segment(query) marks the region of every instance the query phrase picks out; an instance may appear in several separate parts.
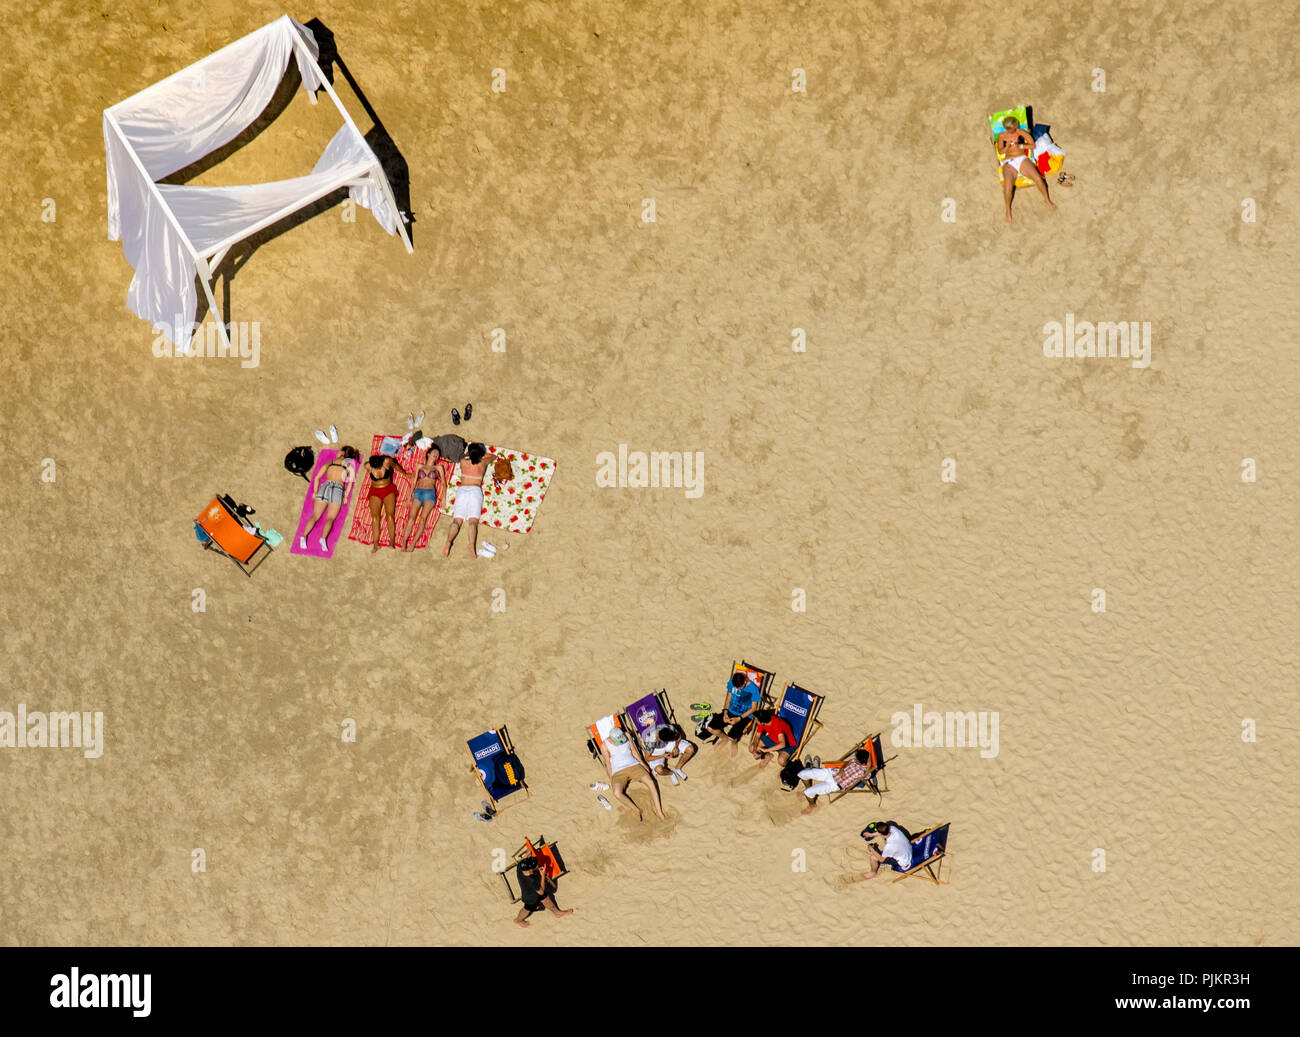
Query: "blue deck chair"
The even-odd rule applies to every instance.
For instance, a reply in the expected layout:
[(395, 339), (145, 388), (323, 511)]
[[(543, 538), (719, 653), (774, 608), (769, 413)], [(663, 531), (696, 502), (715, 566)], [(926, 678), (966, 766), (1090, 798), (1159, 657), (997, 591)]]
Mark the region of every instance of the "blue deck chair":
[[(797, 741), (791, 759), (800, 759), (807, 744), (822, 726), (817, 717), (825, 698), (791, 683), (785, 688), (780, 702), (774, 709), (775, 715), (784, 719), (789, 723)], [(752, 749), (758, 737), (756, 726), (751, 734), (750, 743)], [(773, 708), (769, 701), (764, 701), (763, 708)]]
[(473, 768), (477, 773), (494, 811), (498, 810), (500, 802), (522, 790), (525, 799), (531, 798), (531, 794), (524, 779), (524, 768), (515, 751), (504, 726), (499, 729), (492, 729), (469, 740), (467, 744), (473, 763)]
[[(943, 863), (948, 857), (946, 847), (949, 833), (950, 823), (945, 823), (911, 837), (912, 855), (912, 865), (909, 869), (901, 870), (891, 864), (892, 869), (900, 874), (892, 881), (896, 883), (924, 871), (927, 877), (937, 885), (949, 884), (941, 878)], [(861, 834), (864, 839), (875, 836), (864, 829)]]
[(846, 764), (858, 749), (865, 749), (871, 757), (871, 763), (867, 772), (857, 785), (843, 790), (828, 797), (828, 802), (833, 803), (851, 793), (875, 793), (878, 797), (878, 802), (883, 802), (883, 794), (888, 791), (885, 769), (886, 764), (898, 756), (885, 758), (881, 732), (864, 738), (838, 760), (822, 764), (827, 768), (837, 768)]

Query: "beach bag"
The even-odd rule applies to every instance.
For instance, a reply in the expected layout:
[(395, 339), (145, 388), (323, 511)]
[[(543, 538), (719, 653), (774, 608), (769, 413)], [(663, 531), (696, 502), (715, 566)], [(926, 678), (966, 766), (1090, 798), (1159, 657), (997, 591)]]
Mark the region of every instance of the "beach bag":
[(495, 481), (502, 482), (508, 482), (515, 476), (510, 461), (502, 457), (498, 457), (493, 466), (493, 476)]
[(292, 474), (300, 476), (310, 483), (309, 473), (313, 468), (316, 458), (314, 450), (309, 446), (299, 446), (289, 450), (284, 459), (284, 467)]

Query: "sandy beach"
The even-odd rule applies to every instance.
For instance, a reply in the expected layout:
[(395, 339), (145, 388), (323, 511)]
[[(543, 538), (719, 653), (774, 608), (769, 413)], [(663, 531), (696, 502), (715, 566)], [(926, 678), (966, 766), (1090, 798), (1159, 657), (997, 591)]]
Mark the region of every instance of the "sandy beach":
[[(1295, 941), (1295, 690), (1297, 666), (1297, 210), (1289, 168), (1300, 110), (1299, 13), (1283, 5), (1102, 2), (1077, 8), (928, 3), (406, 3), (399, 8), (336, 0), (288, 14), (319, 19), (409, 167), (413, 255), (361, 209), (350, 223), (336, 205), (259, 245), (217, 293), (229, 321), (259, 324), (258, 359), (155, 357), (153, 329), (125, 308), (132, 269), (107, 233), (103, 110), (287, 12), (262, 2), (93, 6), (57, 0), (24, 15), (0, 61), (10, 115), (0, 433), (14, 482), (0, 500), (0, 645), (7, 665), (0, 710), (103, 712), (103, 750), (1, 747), (0, 941), (7, 945), (845, 945), (1042, 945), (1277, 944)], [(263, 525), (291, 538), (307, 485), (284, 470), (283, 455), (331, 423), (362, 451), (422, 408), (435, 435), (471, 400), (463, 435), (556, 459), (556, 474), (529, 534), (483, 534), (510, 549), (473, 562), (463, 542), (404, 554), (343, 539), (329, 561), (276, 552), (249, 578), (195, 542), (194, 516), (219, 491), (254, 506)], [(744, 658), (826, 698), (811, 752), (831, 760), (913, 711), (998, 714), (998, 747), (892, 747), (887, 797), (853, 796), (814, 812), (749, 759), (703, 747), (681, 788), (661, 783), (667, 822), (602, 809), (587, 785), (603, 775), (584, 747), (588, 723), (662, 687), (688, 727), (691, 703), (721, 704), (733, 660)], [(1058, 212), (1022, 189), (1006, 226), (986, 116), (1027, 102), (1064, 152), (1074, 186), (1049, 185)], [(303, 175), (339, 123), (299, 93), (263, 134), (190, 182), (227, 186)], [(864, 882), (863, 825), (880, 817), (920, 830), (950, 821), (949, 884)], [(568, 862), (558, 901), (576, 913), (518, 928), (494, 860), (543, 834)], [(466, 739), (507, 724), (532, 793), (483, 825)], [(1047, 323), (1149, 323), (1150, 361), (1044, 356)], [(700, 489), (599, 485), (599, 455), (621, 449), (700, 456)], [(364, 132), (372, 122), (341, 78), (335, 85)]]

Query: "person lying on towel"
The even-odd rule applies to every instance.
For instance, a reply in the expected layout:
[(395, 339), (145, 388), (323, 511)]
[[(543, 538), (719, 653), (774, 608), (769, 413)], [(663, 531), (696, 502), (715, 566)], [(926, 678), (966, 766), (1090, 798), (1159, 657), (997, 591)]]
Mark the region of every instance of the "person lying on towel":
[(1023, 175), (1034, 181), (1049, 209), (1054, 211), (1058, 208), (1050, 199), (1045, 180), (1037, 168), (1032, 154), (1033, 140), (1029, 132), (1021, 128), (1014, 117), (1008, 116), (1001, 120), (1004, 128), (996, 137), (997, 150), (1001, 158), (1006, 222), (1012, 222), (1011, 208), (1017, 175)]

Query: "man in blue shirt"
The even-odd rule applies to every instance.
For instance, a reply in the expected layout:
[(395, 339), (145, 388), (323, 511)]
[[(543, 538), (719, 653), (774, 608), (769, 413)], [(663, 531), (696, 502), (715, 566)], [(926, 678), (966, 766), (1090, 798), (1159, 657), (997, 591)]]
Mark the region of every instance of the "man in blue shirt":
[(757, 681), (751, 678), (747, 671), (738, 670), (732, 676), (726, 687), (727, 703), (721, 712), (713, 715), (706, 723), (705, 729), (714, 733), (714, 744), (719, 747), (730, 740), (732, 757), (737, 757), (739, 740), (751, 724), (753, 715), (758, 711), (760, 704), (759, 686)]

